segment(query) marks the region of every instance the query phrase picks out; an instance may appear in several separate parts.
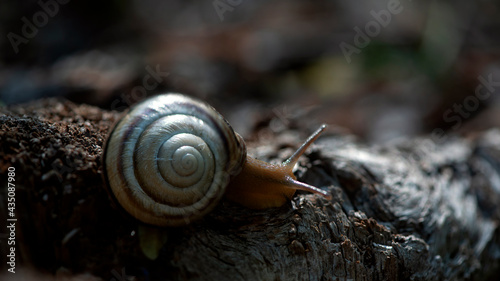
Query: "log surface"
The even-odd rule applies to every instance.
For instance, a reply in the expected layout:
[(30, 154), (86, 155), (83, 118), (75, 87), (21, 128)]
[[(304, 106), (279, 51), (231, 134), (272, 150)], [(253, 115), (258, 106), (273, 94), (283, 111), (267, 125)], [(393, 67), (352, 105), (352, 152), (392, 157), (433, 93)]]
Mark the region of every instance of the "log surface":
[[(49, 98), (20, 106), (0, 109), (0, 178), (6, 179), (8, 166), (16, 168), (17, 265), (21, 268), (32, 268), (41, 273), (62, 276), (85, 273), (104, 280), (254, 280), (492, 280), (500, 273), (500, 236), (498, 225), (500, 214), (500, 131), (492, 130), (468, 139), (456, 138), (437, 143), (429, 139), (402, 140), (381, 146), (362, 145), (351, 136), (330, 133), (320, 138), (299, 163), (296, 174), (301, 181), (329, 190), (333, 196), (332, 201), (299, 191), (290, 202), (282, 207), (259, 211), (250, 210), (223, 199), (215, 210), (204, 218), (183, 228), (155, 229), (143, 226), (128, 216), (110, 200), (103, 181), (101, 157), (103, 144), (112, 125), (121, 113)], [(290, 129), (279, 135), (248, 144), (250, 154), (260, 159), (279, 162), (289, 156), (311, 131)], [(156, 260), (149, 260), (140, 241), (156, 233), (167, 239)], [(0, 221), (7, 221), (7, 184), (3, 179), (0, 185)], [(1, 236), (2, 259), (6, 259), (6, 236)], [(6, 261), (2, 260), (2, 272), (6, 271)]]

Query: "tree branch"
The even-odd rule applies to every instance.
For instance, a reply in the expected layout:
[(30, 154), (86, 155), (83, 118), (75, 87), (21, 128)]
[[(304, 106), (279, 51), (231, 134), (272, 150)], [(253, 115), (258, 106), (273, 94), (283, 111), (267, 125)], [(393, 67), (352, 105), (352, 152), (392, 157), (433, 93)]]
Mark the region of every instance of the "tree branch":
[[(450, 139), (440, 143), (427, 139), (406, 140), (380, 147), (362, 145), (349, 136), (329, 134), (319, 139), (309, 154), (302, 158), (296, 173), (301, 181), (329, 190), (334, 197), (331, 201), (309, 194), (298, 192), (292, 201), (279, 208), (257, 211), (246, 209), (224, 199), (210, 215), (186, 227), (155, 230), (168, 238), (158, 258), (152, 261), (145, 257), (140, 241), (149, 230), (127, 215), (109, 199), (102, 178), (101, 154), (104, 141), (111, 126), (119, 118), (119, 113), (53, 99), (49, 99), (22, 106), (2, 109), (0, 139), (1, 206), (0, 219), (5, 222), (7, 218), (7, 171), (10, 166), (16, 168), (16, 261), (18, 267), (32, 267), (49, 274), (69, 275), (87, 272), (106, 280), (133, 276), (137, 279), (252, 280), (435, 280), (451, 279), (492, 280), (499, 274), (500, 160), (500, 131), (490, 131), (473, 139)], [(264, 158), (284, 160), (288, 152), (301, 143), (301, 138), (283, 134), (270, 141), (253, 144), (251, 151)], [(6, 259), (7, 237), (1, 237), (2, 259)], [(6, 260), (2, 260), (2, 270), (6, 270)]]

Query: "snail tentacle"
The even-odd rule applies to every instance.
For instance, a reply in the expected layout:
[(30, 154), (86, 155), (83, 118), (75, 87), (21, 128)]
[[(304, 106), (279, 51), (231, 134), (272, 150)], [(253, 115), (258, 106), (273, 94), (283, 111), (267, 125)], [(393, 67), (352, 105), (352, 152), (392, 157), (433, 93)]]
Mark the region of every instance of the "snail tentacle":
[(285, 161), (284, 160), (283, 165), (287, 166), (292, 169), (298, 161), (300, 157), (307, 149), (321, 134), (326, 128), (327, 126), (326, 124), (322, 124), (305, 142)]

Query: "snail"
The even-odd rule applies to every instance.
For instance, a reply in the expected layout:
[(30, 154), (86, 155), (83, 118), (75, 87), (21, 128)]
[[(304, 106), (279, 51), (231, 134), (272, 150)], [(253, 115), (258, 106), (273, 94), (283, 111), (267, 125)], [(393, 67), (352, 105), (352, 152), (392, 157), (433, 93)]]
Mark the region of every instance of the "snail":
[(291, 170), (311, 143), (315, 141), (327, 125), (323, 125), (287, 160), (281, 164), (273, 165), (247, 156), (245, 142), (239, 134), (235, 133), (230, 125), (221, 114), (204, 102), (179, 94), (169, 93), (150, 98), (133, 107), (114, 127), (106, 142), (103, 157), (105, 179), (110, 192), (116, 200), (130, 215), (147, 224), (162, 226), (181, 226), (204, 216), (216, 206), (224, 194), (230, 200), (252, 209), (262, 209), (281, 206), (291, 199), (296, 190), (306, 190), (330, 198), (329, 193), (313, 186), (297, 181)]

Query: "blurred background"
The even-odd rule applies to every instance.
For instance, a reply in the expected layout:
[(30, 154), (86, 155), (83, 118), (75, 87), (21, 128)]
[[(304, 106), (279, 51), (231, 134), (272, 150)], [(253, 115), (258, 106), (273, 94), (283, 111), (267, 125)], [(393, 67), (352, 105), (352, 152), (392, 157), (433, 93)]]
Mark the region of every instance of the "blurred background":
[(90, 1), (64, 0), (0, 1), (0, 101), (2, 105), (17, 104), (48, 97), (64, 97), (74, 102), (92, 104), (106, 109), (123, 110), (145, 97), (168, 91), (180, 92), (204, 99), (224, 114), (236, 130), (245, 136), (257, 126), (266, 127), (276, 134), (290, 126), (314, 126), (323, 122), (331, 124), (331, 129), (354, 134), (370, 143), (382, 143), (398, 138), (429, 134), (436, 136), (476, 132), (500, 125), (500, 1), (360, 0), (356, 1), (326, 0), (307, 1), (219, 0), (194, 1), (180, 0)]

